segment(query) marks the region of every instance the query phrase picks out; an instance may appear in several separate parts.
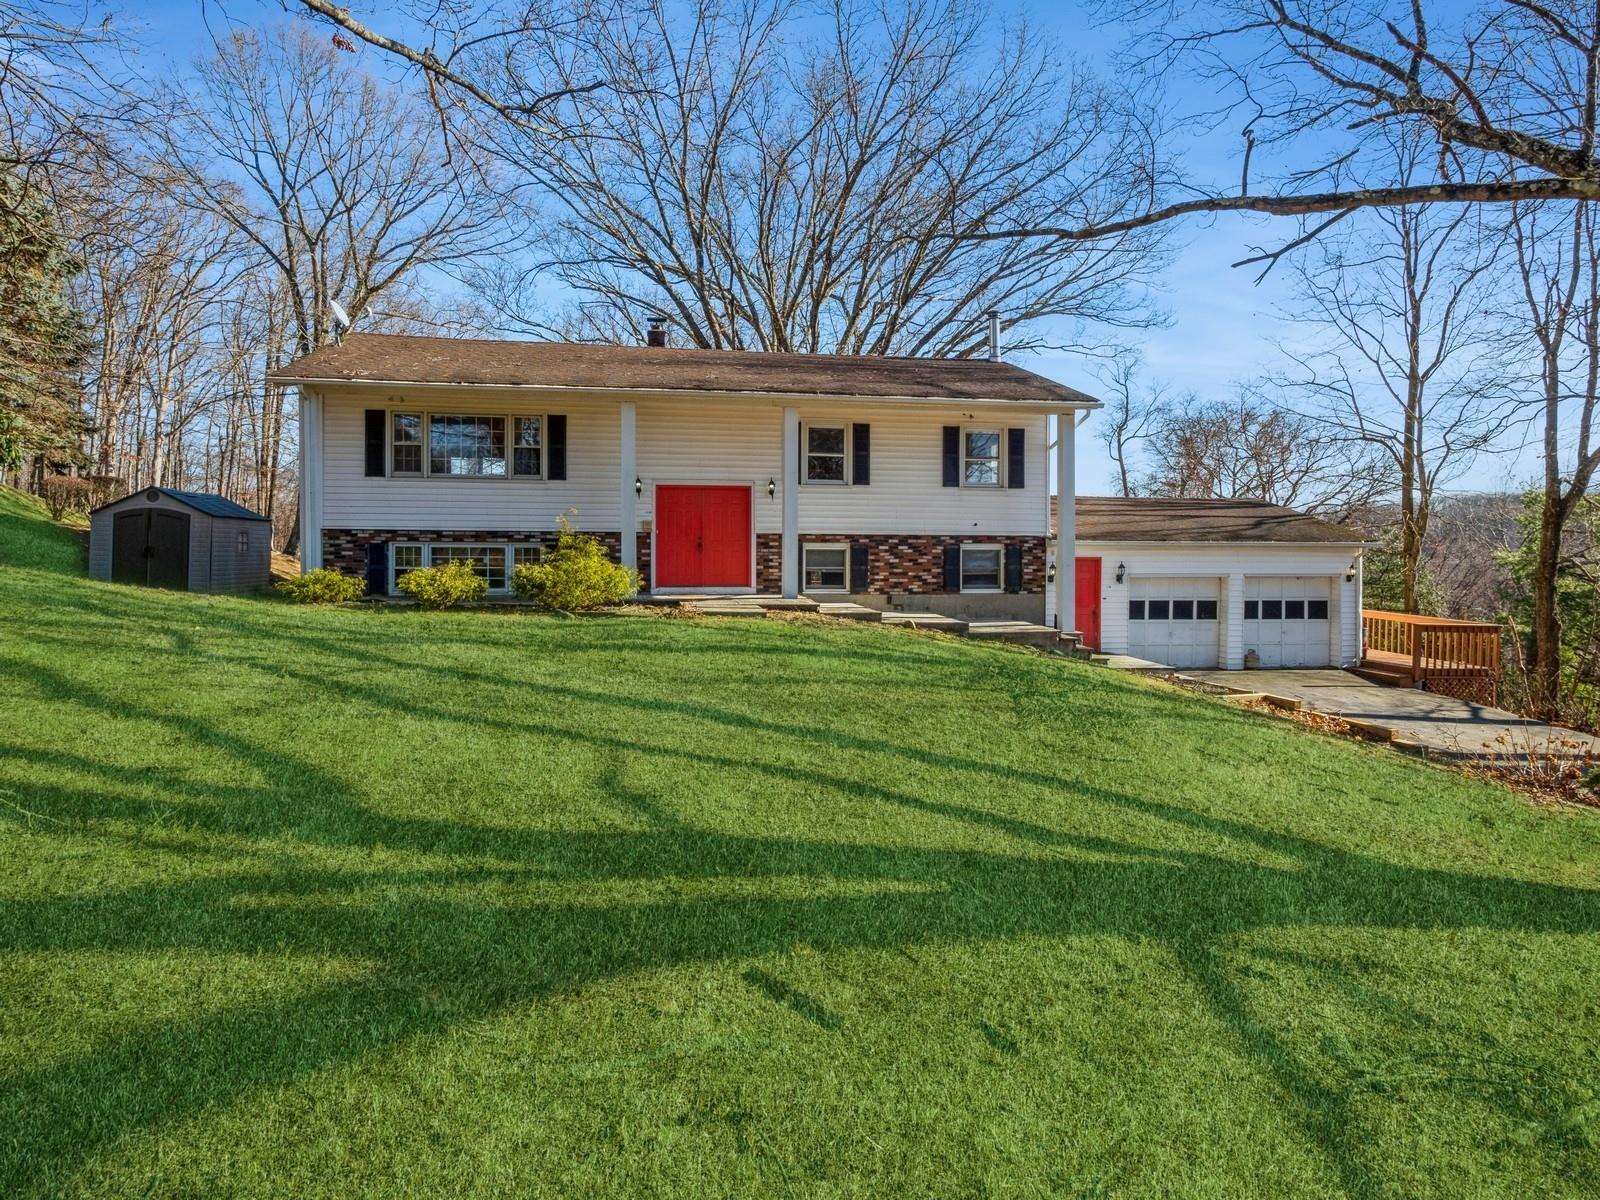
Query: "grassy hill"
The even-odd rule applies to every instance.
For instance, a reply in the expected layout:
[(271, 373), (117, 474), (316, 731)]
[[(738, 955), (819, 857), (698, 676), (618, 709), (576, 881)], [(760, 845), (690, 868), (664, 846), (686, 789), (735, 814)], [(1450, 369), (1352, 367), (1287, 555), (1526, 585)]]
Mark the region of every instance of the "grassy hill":
[(300, 609), (273, 600), (160, 594), (85, 580), (79, 546), (22, 497), (0, 492), (0, 1195), (1098, 1196), (1595, 1195), (1600, 1184), (1600, 826), (1593, 814), (1537, 812), (1508, 792), (1093, 667), (898, 631), (805, 623)]

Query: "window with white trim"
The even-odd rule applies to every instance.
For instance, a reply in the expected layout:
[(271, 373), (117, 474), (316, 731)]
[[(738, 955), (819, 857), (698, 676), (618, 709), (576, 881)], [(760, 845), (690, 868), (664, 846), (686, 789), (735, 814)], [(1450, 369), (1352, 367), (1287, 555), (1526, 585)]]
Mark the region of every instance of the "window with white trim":
[(1002, 435), (1000, 430), (963, 429), (962, 436), (963, 467), (962, 480), (964, 486), (995, 487), (1001, 486), (1001, 457)]
[(999, 592), (1002, 587), (1003, 548), (998, 545), (963, 544), (960, 551), (961, 587), (962, 592)]
[(538, 563), (542, 556), (543, 546), (536, 543), (530, 544), (518, 543), (511, 546), (511, 564), (513, 568), (524, 565), (532, 565)]
[(502, 416), (467, 415), (430, 413), (428, 419), (429, 474), (439, 476), (503, 477), (507, 474), (506, 451), (506, 418)]
[(843, 425), (809, 425), (805, 427), (805, 483), (842, 484), (848, 483), (848, 428)]
[(518, 416), (513, 419), (513, 471), (517, 476), (535, 478), (540, 477), (542, 470), (542, 418), (538, 416)]
[(507, 548), (502, 545), (472, 545), (439, 543), (428, 546), (430, 566), (443, 566), (455, 561), (469, 561), (478, 575), (486, 580), (490, 591), (504, 591), (507, 586)]
[(395, 544), (390, 547), (390, 564), (391, 574), (389, 590), (394, 593), (398, 580), (411, 570), (418, 569), (424, 566), (424, 547), (420, 544)]
[(423, 470), (423, 418), (421, 414), (410, 412), (393, 412), (391, 416), (391, 474), (404, 475), (421, 475)]
[(843, 544), (806, 543), (802, 545), (804, 590), (808, 592), (848, 592), (848, 546)]

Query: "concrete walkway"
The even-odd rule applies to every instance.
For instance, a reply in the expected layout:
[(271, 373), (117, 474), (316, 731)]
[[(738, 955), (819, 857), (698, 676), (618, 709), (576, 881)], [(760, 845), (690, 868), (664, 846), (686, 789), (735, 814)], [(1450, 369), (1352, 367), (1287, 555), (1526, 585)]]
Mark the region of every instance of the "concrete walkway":
[(1262, 693), (1298, 701), (1306, 708), (1352, 721), (1402, 749), (1455, 759), (1548, 754), (1561, 757), (1600, 756), (1600, 739), (1564, 728), (1540, 723), (1510, 712), (1419, 690), (1384, 686), (1337, 669), (1239, 671), (1185, 670), (1180, 673), (1186, 678), (1240, 693)]

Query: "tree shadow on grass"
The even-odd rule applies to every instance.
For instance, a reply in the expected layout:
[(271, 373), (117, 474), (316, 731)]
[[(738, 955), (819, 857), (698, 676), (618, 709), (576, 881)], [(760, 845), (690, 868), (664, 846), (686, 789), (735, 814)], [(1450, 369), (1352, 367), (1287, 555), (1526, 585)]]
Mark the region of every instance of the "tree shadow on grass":
[[(644, 831), (558, 831), (460, 824), (446, 814), (400, 817), (365, 806), (346, 780), (304, 755), (179, 712), (153, 710), (49, 668), (1, 666), (16, 682), (64, 706), (147, 722), (239, 771), (225, 786), (162, 777), (188, 828), (275, 845), (285, 836), (333, 848), (481, 855), (507, 866), (441, 865), (437, 870), (316, 870), (296, 865), (77, 896), (0, 903), (0, 951), (333, 956), (372, 967), (353, 983), (317, 985), (287, 1000), (151, 1025), (87, 1053), (8, 1078), (0, 1095), (0, 1191), (57, 1188), (92, 1154), (126, 1136), (233, 1104), (249, 1093), (605, 980), (675, 965), (742, 961), (791, 948), (896, 950), (955, 941), (1110, 936), (1167, 945), (1203, 1004), (1283, 1096), (1309, 1147), (1321, 1154), (1346, 1192), (1373, 1195), (1384, 1188), (1364, 1164), (1345, 1097), (1327, 1085), (1257, 1016), (1221, 957), (1225, 942), (1256, 930), (1325, 924), (1380, 929), (1600, 932), (1600, 894), (1585, 889), (1410, 867), (1103, 787), (878, 738), (824, 731), (710, 705), (562, 687), (554, 694), (574, 704), (641, 710), (759, 735), (784, 752), (754, 759), (720, 749), (714, 736), (690, 745), (599, 732), (582, 721), (461, 713), (416, 692), (370, 684), (355, 657), (372, 651), (309, 637), (306, 648), (346, 660), (350, 670), (287, 670), (311, 694), (379, 712), (594, 748), (602, 755), (596, 789), (650, 823)], [(629, 763), (653, 761), (765, 778), (780, 801), (786, 791), (822, 789), (983, 829), (1020, 844), (956, 851), (738, 835), (689, 826), (662, 795), (629, 786)], [(791, 751), (825, 745), (957, 773), (981, 791), (1008, 780), (1269, 853), (1277, 863), (1079, 833), (866, 780)], [(86, 753), (9, 744), (0, 753), (38, 768), (27, 802), (50, 818), (81, 823), (147, 816), (146, 781)], [(863, 896), (725, 896), (609, 903), (488, 899), (469, 885), (808, 877), (882, 886)], [(816, 1025), (838, 1016), (766, 972), (751, 984)], [(190, 646), (190, 653), (242, 668), (251, 660)], [(474, 682), (472, 673), (429, 667), (423, 673)], [(389, 671), (416, 664), (364, 662)]]

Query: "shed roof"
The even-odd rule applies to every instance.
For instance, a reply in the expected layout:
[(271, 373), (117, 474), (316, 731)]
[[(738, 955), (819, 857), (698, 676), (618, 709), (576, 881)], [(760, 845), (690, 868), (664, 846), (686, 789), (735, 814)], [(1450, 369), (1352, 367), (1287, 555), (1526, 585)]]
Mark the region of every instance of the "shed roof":
[(325, 346), (273, 372), (268, 379), (281, 383), (408, 383), (621, 390), (745, 393), (760, 395), (837, 396), (908, 399), (992, 400), (1077, 407), (1099, 406), (1093, 397), (1011, 364), (989, 360), (807, 354), (516, 341), (364, 333), (347, 335), (340, 344)]
[(147, 495), (153, 490), (206, 515), (221, 518), (266, 521), (270, 519), (218, 494), (189, 491), (162, 487), (142, 489), (98, 507), (96, 511)]
[[(1076, 539), (1081, 542), (1284, 543), (1360, 544), (1368, 540), (1360, 531), (1282, 506), (1255, 500), (1078, 496), (1075, 503)], [(1057, 497), (1051, 497), (1051, 528), (1056, 527)]]

